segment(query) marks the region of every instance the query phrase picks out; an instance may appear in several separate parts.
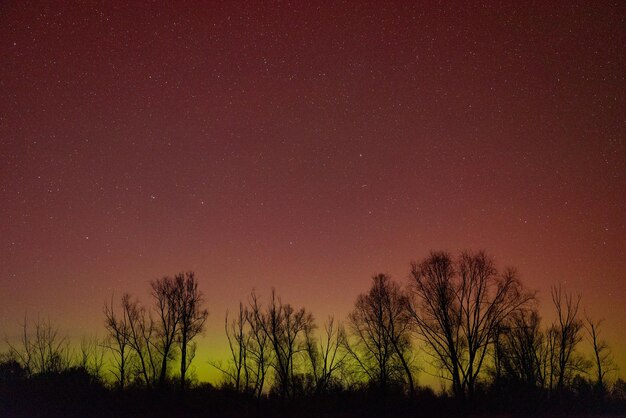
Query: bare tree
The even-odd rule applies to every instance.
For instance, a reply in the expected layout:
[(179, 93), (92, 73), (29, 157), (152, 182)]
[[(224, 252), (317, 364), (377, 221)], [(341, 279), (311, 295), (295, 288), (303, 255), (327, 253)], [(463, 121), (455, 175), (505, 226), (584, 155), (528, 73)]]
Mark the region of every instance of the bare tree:
[(212, 366), (222, 372), (228, 382), (233, 385), (235, 390), (241, 392), (252, 392), (258, 399), (262, 395), (268, 370), (274, 363), (274, 356), (270, 339), (265, 331), (264, 321), (266, 316), (263, 310), (258, 297), (253, 290), (247, 306), (240, 302), (238, 315), (230, 320), (227, 312), (225, 320), (225, 331), (229, 345), (230, 355), (229, 361), (226, 365), (216, 362), (211, 362)]
[(26, 371), (28, 375), (40, 374), (57, 373), (68, 368), (71, 363), (71, 356), (68, 339), (64, 336), (60, 335), (57, 327), (52, 324), (49, 319), (43, 319), (39, 318), (31, 324), (34, 328), (31, 335), (27, 318), (25, 318), (22, 328), (21, 340), (19, 345), (14, 345), (8, 341), (7, 342), (11, 356), (19, 361)]
[[(118, 316), (115, 312), (114, 308), (113, 297), (109, 306), (106, 303), (104, 307), (105, 321), (105, 327), (108, 333), (108, 337), (104, 341), (104, 346), (112, 352), (114, 368), (112, 373), (117, 381), (118, 388), (123, 390), (129, 378), (129, 366), (132, 361), (132, 357), (131, 334), (129, 320), (129, 316), (124, 308), (122, 315)], [(128, 300), (127, 295), (124, 295), (123, 300)], [(123, 307), (129, 305), (123, 303)]]
[(331, 315), (326, 322), (324, 328), (324, 335), (320, 336), (317, 342), (311, 327), (305, 329), (306, 345), (306, 352), (311, 368), (316, 393), (322, 393), (329, 389), (333, 382), (335, 372), (343, 366), (347, 353), (341, 349), (344, 344), (345, 336), (345, 332), (341, 326), (335, 323), (334, 319)]
[(175, 354), (173, 348), (178, 333), (181, 317), (180, 299), (178, 295), (178, 291), (175, 280), (168, 276), (165, 276), (160, 279), (151, 281), (152, 295), (155, 304), (156, 324), (156, 334), (157, 342), (155, 346), (160, 356), (160, 365), (159, 370), (158, 385), (162, 387), (165, 383), (168, 370), (168, 362), (174, 358)]
[(250, 344), (250, 336), (247, 330), (248, 312), (240, 301), (238, 316), (229, 322), (228, 313), (226, 313), (225, 322), (225, 331), (227, 338), (231, 355), (232, 367), (224, 369), (216, 365), (215, 367), (222, 371), (230, 380), (233, 384), (236, 391), (245, 391), (249, 388), (250, 380), (250, 376), (248, 364), (248, 347)]
[(155, 344), (156, 332), (154, 322), (150, 314), (140, 304), (138, 300), (133, 300), (129, 294), (124, 294), (122, 298), (122, 306), (124, 319), (128, 333), (128, 343), (133, 350), (137, 358), (138, 368), (138, 373), (144, 381), (147, 387), (151, 387), (155, 385), (158, 374), (157, 360)]
[(617, 367), (611, 350), (605, 339), (600, 339), (600, 327), (603, 321), (601, 320), (595, 321), (588, 316), (586, 316), (585, 328), (587, 332), (589, 340), (593, 349), (593, 360), (595, 371), (596, 383), (595, 381), (596, 388), (601, 394), (605, 394), (607, 390), (606, 378), (607, 374), (617, 370)]
[(249, 300), (249, 305), (245, 315), (249, 327), (248, 336), (246, 340), (246, 362), (250, 381), (253, 391), (257, 398), (261, 397), (266, 380), (267, 373), (274, 361), (274, 355), (269, 336), (265, 331), (264, 322), (264, 317), (259, 299), (253, 290)]
[(21, 331), (19, 345), (13, 345), (9, 339), (5, 339), (6, 342), (9, 348), (9, 357), (18, 362), (25, 371), (26, 375), (31, 375), (35, 373), (34, 368), (34, 352), (31, 341), (31, 337), (28, 331), (28, 320), (25, 315), (24, 321), (21, 327)]
[(181, 388), (185, 388), (185, 379), (186, 373), (195, 353), (195, 346), (192, 340), (203, 331), (204, 324), (208, 316), (208, 310), (202, 307), (204, 301), (202, 293), (198, 289), (198, 283), (193, 272), (179, 273), (174, 280), (174, 296), (175, 300), (172, 309), (179, 308), (178, 319), (178, 341), (181, 353), (180, 380)]
[(79, 349), (79, 354), (78, 365), (90, 375), (97, 380), (101, 380), (103, 377), (102, 371), (104, 367), (105, 351), (105, 346), (103, 341), (96, 337), (86, 338), (88, 337), (83, 337), (80, 342)]
[(202, 332), (208, 313), (203, 307), (204, 299), (198, 288), (198, 283), (193, 272), (179, 273), (173, 278), (166, 276), (150, 283), (154, 305), (153, 311), (148, 311), (136, 300), (131, 299), (129, 293), (122, 296), (122, 316), (115, 315), (112, 301), (110, 306), (105, 304), (106, 326), (110, 336), (108, 347), (114, 352), (116, 361), (116, 377), (122, 388), (129, 378), (128, 361), (133, 356), (136, 361), (139, 375), (148, 387), (163, 386), (167, 377), (169, 362), (175, 358), (175, 348), (179, 348), (181, 353), (180, 374), (180, 386), (185, 389), (187, 372), (195, 354), (195, 343), (193, 339)]
[(356, 342), (352, 345), (348, 342), (346, 347), (351, 356), (370, 380), (385, 391), (392, 382), (402, 382), (405, 377), (411, 394), (414, 390), (413, 370), (411, 364), (411, 349), (410, 332), (411, 320), (408, 300), (397, 284), (386, 275), (381, 274), (373, 277), (373, 283), (369, 292), (358, 296), (354, 309), (349, 317), (350, 326)]
[(261, 319), (260, 324), (270, 343), (274, 353), (272, 366), (276, 374), (278, 388), (282, 397), (292, 397), (296, 389), (296, 381), (295, 376), (297, 371), (296, 357), (305, 347), (304, 338), (305, 330), (314, 326), (313, 316), (303, 308), (296, 310), (289, 304), (283, 304), (272, 288), (272, 296), (266, 311)]
[(496, 331), (495, 344), (495, 358), (496, 378), (505, 377), (522, 383), (529, 387), (543, 387), (545, 375), (545, 337), (540, 328), (540, 318), (538, 312), (534, 309), (517, 311), (510, 315)]
[(454, 395), (459, 398), (473, 395), (477, 379), (481, 371), (486, 355), (498, 328), (508, 316), (521, 308), (535, 296), (524, 291), (515, 271), (510, 268), (499, 274), (490, 258), (482, 251), (474, 254), (464, 252), (455, 263), (449, 254), (442, 252), (432, 252), (430, 256), (420, 263), (412, 263), (412, 302), (411, 311), (414, 322), (432, 355), (449, 376)]
[(549, 341), (551, 372), (551, 388), (555, 388), (559, 392), (563, 390), (573, 376), (574, 372), (581, 371), (585, 368), (583, 358), (577, 355), (575, 351), (577, 346), (582, 340), (582, 334), (583, 322), (578, 316), (579, 305), (581, 299), (580, 295), (575, 298), (566, 292), (564, 292), (560, 286), (551, 288), (551, 297), (557, 313), (557, 320), (548, 331)]
[(227, 380), (227, 383), (232, 384), (236, 392), (246, 392), (250, 387), (250, 368), (248, 362), (248, 350), (251, 337), (248, 324), (248, 311), (240, 301), (238, 316), (230, 320), (228, 311), (226, 312), (224, 326), (230, 352), (230, 358), (226, 366), (219, 362), (210, 362), (210, 364), (224, 374)]

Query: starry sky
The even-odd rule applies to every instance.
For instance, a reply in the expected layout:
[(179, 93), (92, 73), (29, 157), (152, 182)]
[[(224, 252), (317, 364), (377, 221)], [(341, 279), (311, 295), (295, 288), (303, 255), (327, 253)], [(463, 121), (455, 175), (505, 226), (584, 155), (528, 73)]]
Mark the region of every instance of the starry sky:
[(410, 261), (424, 258), (431, 249), (486, 249), (499, 266), (515, 265), (528, 288), (538, 290), (545, 320), (550, 319), (549, 288), (560, 283), (569, 291), (580, 293), (586, 313), (605, 320), (605, 336), (626, 368), (626, 224), (626, 82), (626, 3), (619, 1), (591, 2), (357, 2), (216, 1), (212, 2), (59, 2), (3, 1), (0, 14), (0, 332), (11, 336), (25, 316), (47, 315), (72, 336), (103, 332), (103, 302), (127, 290), (148, 302), (148, 281), (185, 270), (195, 270), (211, 312), (198, 368), (206, 368), (208, 354), (224, 348), (223, 319), (254, 287), (263, 297), (274, 285), (284, 300), (312, 310), (320, 322), (331, 313), (344, 320), (359, 293), (368, 289), (372, 275), (383, 271), (405, 283)]

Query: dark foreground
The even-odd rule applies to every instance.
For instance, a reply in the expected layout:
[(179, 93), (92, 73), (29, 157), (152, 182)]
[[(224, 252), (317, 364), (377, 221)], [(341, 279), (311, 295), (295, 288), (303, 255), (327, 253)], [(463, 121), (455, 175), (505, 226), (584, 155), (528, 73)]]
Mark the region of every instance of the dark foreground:
[(81, 373), (66, 372), (61, 374), (0, 382), (0, 416), (5, 417), (207, 417), (375, 417), (388, 416), (396, 418), (405, 417), (496, 416), (560, 416), (567, 417), (626, 416), (626, 399), (620, 391), (599, 395), (590, 388), (579, 388), (556, 397), (550, 397), (540, 391), (501, 390), (497, 393), (486, 390), (477, 395), (473, 402), (459, 402), (445, 396), (438, 396), (428, 389), (421, 389), (412, 398), (398, 393), (383, 394), (372, 390), (342, 390), (321, 395), (309, 395), (287, 400), (272, 395), (260, 399), (225, 388), (217, 389), (208, 384), (190, 388), (183, 392), (173, 387), (159, 390), (147, 390), (143, 388), (130, 388), (123, 391), (111, 389)]

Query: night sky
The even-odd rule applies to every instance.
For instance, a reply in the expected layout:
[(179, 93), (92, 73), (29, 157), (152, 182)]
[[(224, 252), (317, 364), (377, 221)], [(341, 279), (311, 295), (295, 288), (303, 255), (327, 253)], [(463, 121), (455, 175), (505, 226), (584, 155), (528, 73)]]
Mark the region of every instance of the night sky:
[(461, 6), (456, 2), (172, 2), (3, 2), (0, 12), (0, 334), (14, 334), (26, 314), (48, 316), (70, 335), (103, 334), (103, 302), (128, 290), (148, 303), (149, 280), (187, 270), (196, 271), (211, 314), (196, 368), (207, 369), (206, 360), (224, 347), (223, 316), (254, 288), (263, 297), (274, 285), (285, 301), (311, 309), (320, 323), (331, 312), (344, 321), (358, 294), (369, 288), (372, 275), (383, 271), (406, 283), (410, 261), (424, 258), (431, 249), (486, 249), (500, 267), (515, 266), (528, 287), (539, 291), (544, 319), (551, 319), (549, 288), (561, 282), (569, 292), (581, 292), (586, 313), (605, 320), (605, 337), (626, 367), (626, 154), (626, 4), (622, 2), (498, 2)]

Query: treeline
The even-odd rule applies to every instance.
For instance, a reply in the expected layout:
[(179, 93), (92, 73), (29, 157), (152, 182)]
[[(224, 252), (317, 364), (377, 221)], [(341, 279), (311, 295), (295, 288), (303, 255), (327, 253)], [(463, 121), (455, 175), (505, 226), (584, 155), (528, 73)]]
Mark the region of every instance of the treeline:
[(105, 305), (103, 310), (107, 337), (103, 339), (83, 339), (77, 349), (70, 346), (69, 340), (60, 334), (57, 328), (47, 320), (39, 318), (31, 322), (25, 319), (19, 342), (7, 341), (9, 349), (3, 356), (3, 366), (11, 369), (10, 374), (28, 377), (53, 374), (76, 368), (84, 371), (96, 379), (106, 382), (123, 391), (129, 384), (150, 388), (165, 387), (172, 375), (173, 363), (177, 363), (179, 385), (184, 388), (187, 382), (187, 371), (195, 355), (195, 337), (202, 332), (208, 312), (203, 306), (204, 301), (194, 274), (190, 272), (171, 277), (167, 276), (150, 282), (153, 305), (148, 308), (125, 292), (118, 307), (113, 300)]
[(203, 308), (204, 301), (202, 294), (198, 289), (198, 283), (193, 272), (178, 274), (173, 278), (167, 276), (150, 283), (153, 306), (150, 311), (127, 293), (122, 296), (120, 312), (115, 311), (114, 301), (104, 307), (106, 329), (109, 335), (106, 344), (112, 358), (112, 373), (119, 388), (124, 389), (128, 383), (143, 385), (148, 388), (164, 386), (170, 374), (170, 366), (179, 356), (179, 380), (181, 388), (185, 389), (187, 371), (195, 355), (196, 346), (194, 338), (203, 331), (205, 321), (208, 316), (208, 310)]
[[(125, 398), (126, 407), (141, 399), (154, 408), (154, 395), (163, 413), (169, 408), (162, 403), (175, 393), (184, 396), (188, 412), (212, 399), (223, 400), (213, 405), (214, 411), (244, 415), (261, 410), (305, 415), (363, 408), (363, 414), (404, 410), (406, 416), (414, 415), (416, 404), (421, 411), (441, 414), (483, 407), (483, 412), (562, 410), (578, 408), (609, 413), (626, 411), (626, 382), (609, 379), (617, 369), (610, 348), (601, 336), (601, 323), (583, 315), (579, 298), (556, 286), (550, 291), (555, 322), (542, 325), (536, 294), (523, 286), (514, 268), (499, 270), (484, 252), (463, 252), (456, 258), (445, 252), (433, 252), (420, 262), (412, 263), (408, 284), (401, 285), (383, 273), (373, 277), (369, 291), (358, 296), (352, 311), (343, 323), (331, 316), (319, 325), (310, 311), (284, 302), (274, 289), (265, 302), (254, 290), (233, 314), (227, 312), (224, 323), (231, 358), (210, 364), (223, 375), (217, 387), (189, 379), (189, 370), (196, 353), (196, 337), (203, 332), (208, 313), (194, 273), (190, 272), (150, 281), (151, 301), (147, 306), (127, 293), (106, 303), (103, 312), (107, 336), (102, 340), (84, 340), (74, 348), (48, 320), (24, 321), (20, 341), (10, 341), (0, 363), (0, 400), (8, 411), (20, 411), (16, 400), (32, 389), (63, 382), (81, 393), (91, 387), (91, 395), (110, 404)], [(418, 385), (420, 375), (432, 374), (448, 384), (438, 396), (430, 388)]]
[[(228, 363), (215, 365), (223, 372), (225, 382), (236, 391), (261, 396), (265, 390), (285, 398), (356, 388), (382, 394), (394, 392), (412, 396), (416, 393), (419, 373), (434, 373), (449, 384), (447, 394), (457, 400), (472, 400), (477, 394), (496, 393), (502, 396), (507, 392), (557, 399), (584, 392), (599, 401), (610, 393), (607, 376), (617, 370), (610, 348), (601, 337), (601, 323), (581, 314), (580, 296), (574, 296), (558, 287), (552, 287), (551, 298), (556, 317), (554, 323), (542, 326), (535, 292), (525, 289), (515, 270), (510, 268), (499, 271), (484, 252), (473, 253), (465, 252), (454, 258), (446, 252), (434, 252), (420, 262), (411, 264), (410, 281), (404, 287), (384, 274), (374, 276), (368, 293), (359, 295), (345, 325), (331, 317), (319, 329), (310, 312), (283, 302), (274, 291), (264, 306), (254, 291), (240, 306), (235, 317), (226, 316), (225, 330), (232, 356)], [(590, 356), (585, 357), (582, 352), (585, 339)]]

